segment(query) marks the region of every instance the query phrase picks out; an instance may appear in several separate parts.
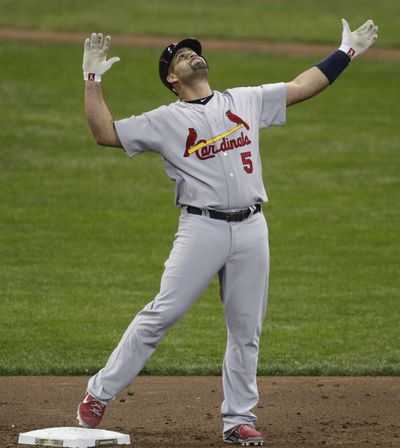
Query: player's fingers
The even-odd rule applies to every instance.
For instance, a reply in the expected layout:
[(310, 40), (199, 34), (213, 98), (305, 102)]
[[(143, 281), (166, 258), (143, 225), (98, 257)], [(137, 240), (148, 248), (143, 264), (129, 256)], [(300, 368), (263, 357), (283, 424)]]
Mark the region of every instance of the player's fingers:
[(112, 57), (114, 58), (110, 58), (107, 62), (107, 65), (109, 69), (114, 63), (115, 63), (121, 60), (120, 59), (119, 57)]
[(368, 31), (369, 30), (373, 29), (374, 25), (374, 24), (373, 20), (369, 19), (366, 23), (366, 27)]
[(101, 49), (103, 45), (103, 35), (102, 33), (98, 33), (97, 37), (96, 44), (98, 50), (102, 50)]
[(374, 24), (372, 20), (370, 19), (369, 18), (359, 29), (359, 31), (364, 32), (362, 33), (369, 32), (374, 26)]
[(93, 49), (94, 49), (96, 45), (97, 35), (96, 33), (92, 33), (90, 39), (90, 48)]
[(372, 28), (367, 31), (363, 33), (364, 38), (369, 41), (373, 42), (376, 40), (378, 32), (378, 27), (374, 26)]
[(90, 38), (87, 38), (84, 43), (84, 52), (86, 53), (90, 50), (90, 46), (91, 40)]
[(378, 26), (373, 26), (369, 31), (369, 35), (374, 35), (378, 33)]
[(370, 40), (371, 44), (375, 42), (377, 40), (378, 36), (378, 34), (372, 34), (369, 38), (369, 42)]
[(111, 37), (108, 35), (107, 35), (104, 40), (103, 45), (101, 51), (102, 54), (107, 54), (108, 50), (109, 50), (111, 42)]
[(346, 19), (342, 18), (343, 33), (351, 33), (349, 24)]

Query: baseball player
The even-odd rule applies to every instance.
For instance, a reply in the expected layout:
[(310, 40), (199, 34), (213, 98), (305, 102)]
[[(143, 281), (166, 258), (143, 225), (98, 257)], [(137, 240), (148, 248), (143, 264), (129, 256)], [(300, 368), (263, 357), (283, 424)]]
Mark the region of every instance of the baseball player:
[(220, 292), (227, 328), (227, 346), (222, 371), (224, 399), (221, 408), (223, 423), (223, 440), (228, 443), (246, 445), (263, 445), (264, 435), (255, 428), (256, 417), (252, 412), (259, 399), (256, 381), (260, 334), (266, 311), (269, 267), (268, 229), (261, 207), (267, 200), (262, 178), (258, 130), (286, 123), (286, 107), (315, 96), (335, 80), (351, 61), (370, 47), (376, 39), (378, 29), (370, 19), (354, 32), (343, 18), (342, 42), (338, 50), (289, 82), (228, 89), (222, 93), (211, 89), (208, 79), (209, 67), (198, 40), (186, 39), (170, 45), (162, 52), (159, 62), (159, 75), (164, 85), (178, 97), (176, 101), (137, 116), (115, 121), (104, 100), (101, 87), (101, 77), (119, 58), (107, 59), (111, 37), (94, 33), (85, 41), (83, 63), (85, 86), (85, 113), (96, 142), (101, 145), (123, 149), (129, 157), (145, 151), (153, 151), (161, 154), (167, 175), (176, 182), (176, 204), (181, 210), (178, 231), (161, 279), (160, 290), (156, 297), (137, 314), (103, 368), (89, 380), (86, 394), (78, 409), (78, 420), (82, 426), (93, 428), (99, 425), (107, 405), (135, 379), (166, 333), (192, 306), (217, 273), (220, 281)]

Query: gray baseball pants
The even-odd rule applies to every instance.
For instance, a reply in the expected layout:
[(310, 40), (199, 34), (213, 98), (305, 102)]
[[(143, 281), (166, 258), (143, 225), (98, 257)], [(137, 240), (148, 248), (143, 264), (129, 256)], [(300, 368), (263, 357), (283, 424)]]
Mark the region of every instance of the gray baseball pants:
[(106, 404), (135, 379), (166, 333), (192, 306), (216, 274), (219, 274), (222, 301), (227, 329), (227, 344), (222, 373), (224, 400), (221, 407), (225, 434), (229, 433), (235, 426), (242, 423), (253, 424), (257, 417), (250, 410), (256, 406), (259, 397), (256, 380), (260, 333), (266, 310), (268, 285), (269, 263), (268, 229), (263, 213), (257, 213), (240, 222), (228, 222), (199, 215), (188, 214), (184, 207), (180, 217), (178, 231), (161, 280), (160, 293), (137, 314), (103, 368), (89, 380), (88, 393)]

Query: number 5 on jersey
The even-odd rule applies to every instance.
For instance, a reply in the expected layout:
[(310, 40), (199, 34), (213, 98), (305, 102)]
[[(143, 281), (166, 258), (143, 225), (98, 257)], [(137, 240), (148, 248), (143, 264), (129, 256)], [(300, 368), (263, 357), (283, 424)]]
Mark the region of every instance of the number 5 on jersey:
[(251, 174), (253, 171), (253, 164), (251, 158), (251, 151), (241, 152), (241, 157), (243, 165), (245, 172)]

